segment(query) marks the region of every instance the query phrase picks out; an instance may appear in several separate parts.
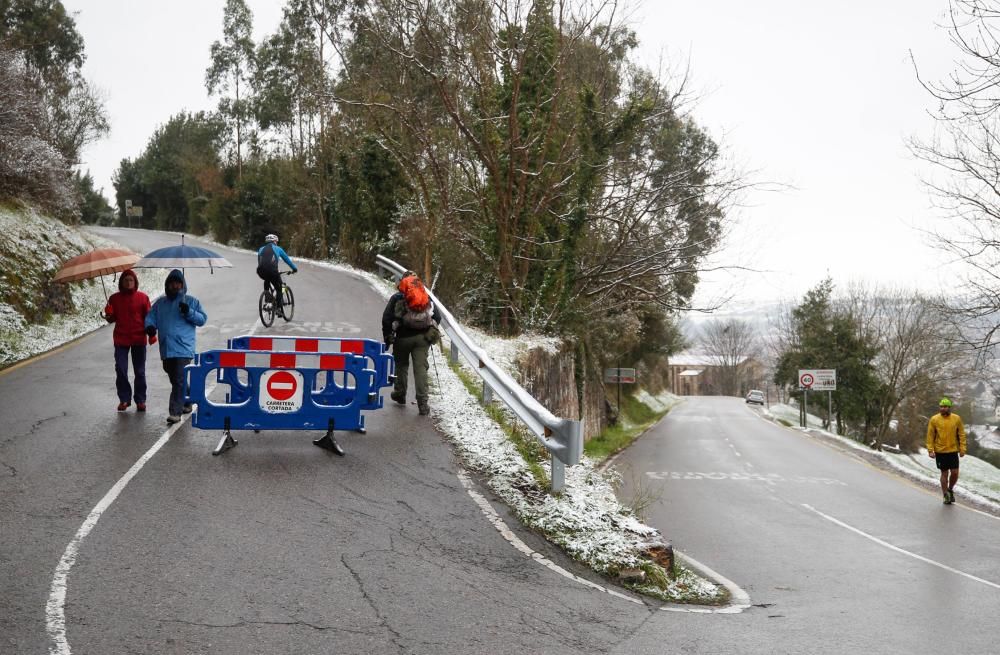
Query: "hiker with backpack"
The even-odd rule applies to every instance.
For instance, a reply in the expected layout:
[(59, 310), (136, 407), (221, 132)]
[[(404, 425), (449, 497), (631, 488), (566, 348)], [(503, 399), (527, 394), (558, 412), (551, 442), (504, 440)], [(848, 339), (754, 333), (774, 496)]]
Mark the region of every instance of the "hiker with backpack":
[(274, 234), (268, 234), (265, 238), (265, 245), (258, 250), (258, 266), (256, 271), (258, 275), (264, 282), (265, 292), (270, 287), (272, 295), (275, 299), (277, 314), (283, 317), (283, 298), (281, 277), (279, 271), (279, 259), (284, 261), (291, 269), (292, 274), (297, 273), (297, 268), (285, 251), (278, 244), (279, 237)]
[(396, 374), (394, 388), (390, 395), (391, 399), (402, 405), (406, 404), (407, 386), (410, 362), (412, 358), (416, 400), (420, 415), (428, 415), (430, 411), (429, 404), (428, 355), (430, 347), (440, 339), (439, 324), (442, 318), (430, 298), (424, 285), (414, 272), (408, 270), (401, 278), (397, 286), (398, 291), (389, 299), (382, 316), (383, 339), (387, 347), (392, 346)]

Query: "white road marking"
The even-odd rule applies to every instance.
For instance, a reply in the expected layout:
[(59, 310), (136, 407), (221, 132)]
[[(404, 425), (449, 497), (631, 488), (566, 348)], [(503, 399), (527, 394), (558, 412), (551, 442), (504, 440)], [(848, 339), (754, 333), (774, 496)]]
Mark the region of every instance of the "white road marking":
[[(638, 605), (646, 605), (642, 601), (585, 579), (566, 570), (532, 549), (512, 532), (486, 499), (474, 487), (470, 479), (462, 471), (457, 476), (469, 495), (480, 508), (487, 519), (514, 548), (541, 565), (560, 575), (590, 588)], [(661, 611), (688, 613), (707, 613), (728, 614), (739, 613), (750, 607), (748, 595), (732, 582), (716, 573), (709, 568), (684, 555), (675, 550), (675, 554), (690, 562), (705, 574), (713, 577), (729, 590), (736, 604), (721, 608), (699, 607), (660, 607)]]
[(779, 483), (798, 483), (849, 486), (845, 482), (832, 478), (813, 476), (791, 476), (787, 478), (775, 473), (767, 474), (762, 474), (750, 472), (705, 472), (683, 471), (648, 471), (644, 473), (648, 478), (659, 481), (674, 480), (711, 480), (720, 481), (724, 480), (762, 482), (772, 485)]
[(814, 508), (807, 504), (802, 504), (803, 507), (831, 522), (889, 549), (939, 568), (991, 587), (1000, 589), (1000, 584), (989, 581), (967, 573), (901, 548), (847, 524)]
[[(162, 448), (192, 414), (184, 414), (181, 421), (168, 428), (154, 444), (112, 487), (91, 511), (66, 548), (55, 570), (46, 607), (46, 629), (52, 643), (49, 650), (50, 655), (70, 655), (71, 649), (66, 636), (65, 604), (69, 573), (75, 563), (81, 543), (93, 529), (103, 514), (117, 498), (130, 481), (134, 478), (147, 462)], [(206, 396), (210, 395), (218, 383), (214, 382), (206, 386)], [(261, 324), (258, 320), (248, 333), (253, 335)]]

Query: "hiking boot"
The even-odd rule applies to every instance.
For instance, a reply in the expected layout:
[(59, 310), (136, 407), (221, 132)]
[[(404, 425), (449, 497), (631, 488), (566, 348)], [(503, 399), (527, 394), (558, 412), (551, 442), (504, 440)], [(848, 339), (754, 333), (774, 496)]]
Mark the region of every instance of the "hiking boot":
[(390, 394), (390, 398), (397, 403), (402, 405), (406, 405), (405, 392), (398, 392), (394, 390)]
[(429, 415), (430, 411), (429, 405), (426, 400), (418, 400), (418, 414), (424, 416)]
[(169, 424), (175, 424), (180, 422), (181, 420), (181, 416), (175, 415), (169, 415), (166, 421)]
[(142, 402), (138, 402), (136, 405), (136, 411), (139, 412), (145, 412), (146, 410), (146, 404)]
[(130, 404), (129, 402), (120, 402), (117, 407), (117, 412), (122, 412), (126, 411)]
[(950, 492), (946, 491), (944, 493), (944, 497), (943, 504), (952, 504), (953, 501)]
[(953, 490), (949, 490), (948, 492), (949, 500), (949, 504), (951, 504), (955, 503), (955, 496)]
[(183, 414), (188, 414), (192, 413), (193, 409), (193, 405), (189, 404), (183, 406)]

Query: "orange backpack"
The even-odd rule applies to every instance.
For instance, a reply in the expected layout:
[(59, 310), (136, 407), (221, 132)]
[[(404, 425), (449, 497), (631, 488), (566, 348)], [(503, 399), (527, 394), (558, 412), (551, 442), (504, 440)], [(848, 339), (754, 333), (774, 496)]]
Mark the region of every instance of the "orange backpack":
[(403, 299), (397, 303), (395, 310), (397, 320), (394, 325), (394, 330), (401, 323), (409, 328), (419, 330), (425, 330), (435, 324), (433, 318), (433, 307), (426, 289), (417, 276), (409, 276), (400, 281), (398, 288), (403, 293)]
[(408, 309), (414, 312), (423, 312), (430, 306), (430, 299), (425, 287), (418, 277), (414, 276), (410, 276), (400, 281), (400, 289), (403, 293), (406, 303)]

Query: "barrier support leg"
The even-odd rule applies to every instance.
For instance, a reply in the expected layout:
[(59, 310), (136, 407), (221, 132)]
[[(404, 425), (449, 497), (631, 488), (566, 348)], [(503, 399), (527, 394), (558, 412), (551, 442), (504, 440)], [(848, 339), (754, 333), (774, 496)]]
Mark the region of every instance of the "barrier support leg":
[(334, 420), (330, 418), (327, 433), (321, 438), (313, 441), (314, 445), (330, 451), (340, 456), (344, 456), (344, 451), (343, 450), (333, 437), (334, 427)]
[(224, 422), (224, 435), (216, 448), (213, 452), (213, 456), (216, 456), (237, 445), (238, 441), (231, 436), (230, 419), (228, 416)]

